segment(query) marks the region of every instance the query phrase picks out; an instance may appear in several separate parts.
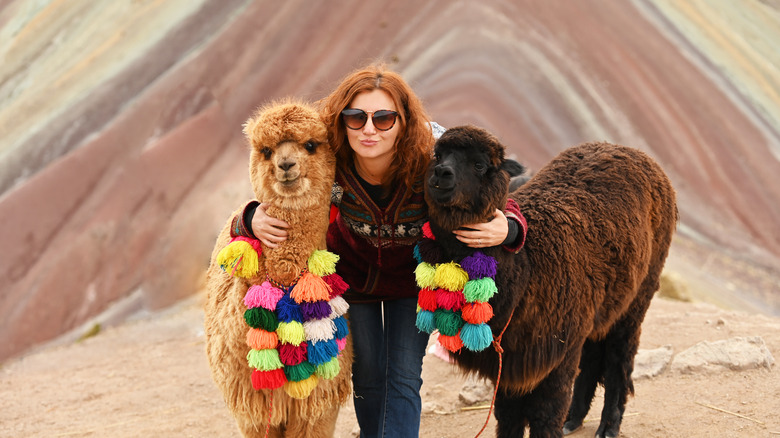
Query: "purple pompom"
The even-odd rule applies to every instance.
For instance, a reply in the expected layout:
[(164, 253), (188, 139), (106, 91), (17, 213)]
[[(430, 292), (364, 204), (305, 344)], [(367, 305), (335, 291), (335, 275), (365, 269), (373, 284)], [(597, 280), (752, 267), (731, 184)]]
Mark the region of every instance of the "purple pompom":
[(460, 264), (462, 268), (466, 271), (469, 276), (469, 279), (478, 279), (488, 277), (492, 278), (496, 276), (497, 263), (495, 258), (486, 255), (479, 251), (475, 251), (472, 255), (465, 257)]
[(321, 319), (330, 316), (332, 310), (329, 304), (325, 301), (316, 301), (314, 302), (304, 302), (300, 304), (301, 311), (304, 321), (307, 321)]

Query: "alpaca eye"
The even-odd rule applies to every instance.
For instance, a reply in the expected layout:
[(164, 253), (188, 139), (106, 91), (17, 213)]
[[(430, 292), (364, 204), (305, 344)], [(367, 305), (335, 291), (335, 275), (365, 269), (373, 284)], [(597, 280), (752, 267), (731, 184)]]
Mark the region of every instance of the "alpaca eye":
[(263, 147), (260, 152), (264, 155), (265, 159), (270, 159), (271, 155), (272, 155), (272, 151), (270, 148), (266, 147)]
[(434, 157), (433, 158), (435, 162), (439, 162), (441, 158), (440, 154), (438, 153), (434, 153)]
[(312, 154), (316, 151), (317, 143), (313, 141), (308, 141), (303, 145), (305, 150), (311, 154)]
[(484, 173), (486, 170), (486, 165), (483, 163), (479, 163), (479, 162), (474, 165), (476, 171), (480, 173)]

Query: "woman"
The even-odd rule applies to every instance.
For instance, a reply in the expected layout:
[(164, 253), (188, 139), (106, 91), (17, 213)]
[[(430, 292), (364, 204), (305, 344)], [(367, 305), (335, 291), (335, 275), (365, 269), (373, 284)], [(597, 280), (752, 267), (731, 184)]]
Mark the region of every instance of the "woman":
[[(349, 74), (333, 92), (320, 102), (322, 115), (329, 128), (329, 141), (337, 150), (337, 170), (333, 193), (333, 214), (327, 237), (327, 249), (341, 256), (336, 269), (350, 287), (343, 297), (350, 303), (349, 317), (355, 360), (353, 364), (354, 403), (362, 437), (418, 437), (421, 409), (422, 362), (429, 335), (416, 329), (416, 299), (419, 288), (415, 285), (413, 248), (422, 235), (421, 228), (428, 216), (423, 194), (423, 178), (433, 151), (434, 136), (432, 129), (440, 128), (429, 120), (420, 101), (401, 76), (380, 66), (370, 66)], [(525, 234), (516, 203), (510, 201), (507, 216), (498, 209), (490, 222), (471, 225), (469, 230), (458, 230), (458, 238), (471, 247), (478, 248), (504, 244), (508, 251), (518, 251)], [(285, 240), (287, 224), (265, 214), (264, 207), (255, 203), (249, 205), (235, 225), (271, 248)]]

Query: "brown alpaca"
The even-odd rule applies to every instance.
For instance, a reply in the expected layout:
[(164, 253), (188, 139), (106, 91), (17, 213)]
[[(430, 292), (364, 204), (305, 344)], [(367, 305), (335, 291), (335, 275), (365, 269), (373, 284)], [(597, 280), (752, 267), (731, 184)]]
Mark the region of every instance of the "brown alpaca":
[(324, 250), (331, 192), (335, 174), (335, 154), (328, 145), (326, 127), (314, 109), (302, 103), (286, 102), (273, 104), (261, 109), (246, 123), (244, 131), (251, 145), (250, 176), (255, 196), (268, 206), (267, 213), (290, 224), (287, 240), (274, 250), (263, 246), (259, 261), (258, 277), (247, 279), (235, 277), (224, 271), (217, 262), (218, 254), (231, 240), (229, 222), (218, 237), (212, 256), (207, 279), (208, 294), (205, 309), (206, 348), (213, 379), (221, 390), (242, 434), (246, 437), (263, 437), (270, 423), (270, 437), (329, 437), (333, 435), (339, 408), (349, 398), (352, 355), (350, 341), (339, 356), (340, 373), (331, 379), (320, 379), (307, 398), (294, 398), (281, 389), (254, 389), (251, 380), (252, 370), (247, 363), (247, 325), (244, 320), (244, 313), (247, 309), (243, 301), (249, 287), (268, 277), (284, 285), (293, 284), (307, 265), (308, 257), (316, 250)]
[[(497, 261), (495, 280), (497, 293), (488, 300), (494, 312), (487, 325), (495, 338), (506, 328), (501, 343), (504, 353), (496, 400), (497, 438), (521, 437), (529, 426), (531, 437), (560, 437), (579, 428), (588, 411), (598, 383), (604, 385), (604, 405), (596, 437), (617, 437), (628, 395), (634, 392), (631, 375), (644, 315), (656, 290), (678, 217), (675, 192), (660, 166), (644, 153), (636, 149), (605, 143), (589, 143), (566, 149), (509, 196), (519, 204), (529, 226), (524, 248), (516, 255), (498, 248), (488, 248), (481, 252)], [(483, 222), (506, 203), (509, 176), (517, 165), (504, 159), (505, 148), (495, 137), (478, 127), (455, 127), (444, 133), (435, 145), (435, 156), (426, 179), (426, 195), (436, 252), (428, 250), (428, 258), (461, 263), (474, 251), (455, 239), (451, 231), (465, 224)], [(493, 380), (499, 375), (498, 353), (488, 344), (484, 350), (471, 351), (463, 347), (451, 356), (462, 370)], [(470, 309), (463, 305), (463, 319)]]

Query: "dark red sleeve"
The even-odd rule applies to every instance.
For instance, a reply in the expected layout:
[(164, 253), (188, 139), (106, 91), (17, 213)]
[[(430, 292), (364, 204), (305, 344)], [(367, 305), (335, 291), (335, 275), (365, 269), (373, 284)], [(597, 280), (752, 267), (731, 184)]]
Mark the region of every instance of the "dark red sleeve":
[(331, 224), (335, 221), (337, 217), (339, 212), (338, 208), (335, 204), (331, 204), (330, 208), (329, 217), (329, 224)]
[(513, 220), (517, 222), (518, 226), (518, 235), (515, 241), (512, 245), (503, 245), (504, 249), (509, 252), (516, 253), (523, 247), (527, 232), (527, 223), (520, 210), (520, 208), (516, 201), (512, 199), (507, 199), (507, 201), (504, 213), (508, 220)]
[(231, 237), (235, 237), (240, 236), (255, 239), (251, 226), (251, 221), (255, 211), (260, 203), (257, 201), (250, 201), (242, 210), (240, 214), (235, 216), (232, 220), (230, 233)]

